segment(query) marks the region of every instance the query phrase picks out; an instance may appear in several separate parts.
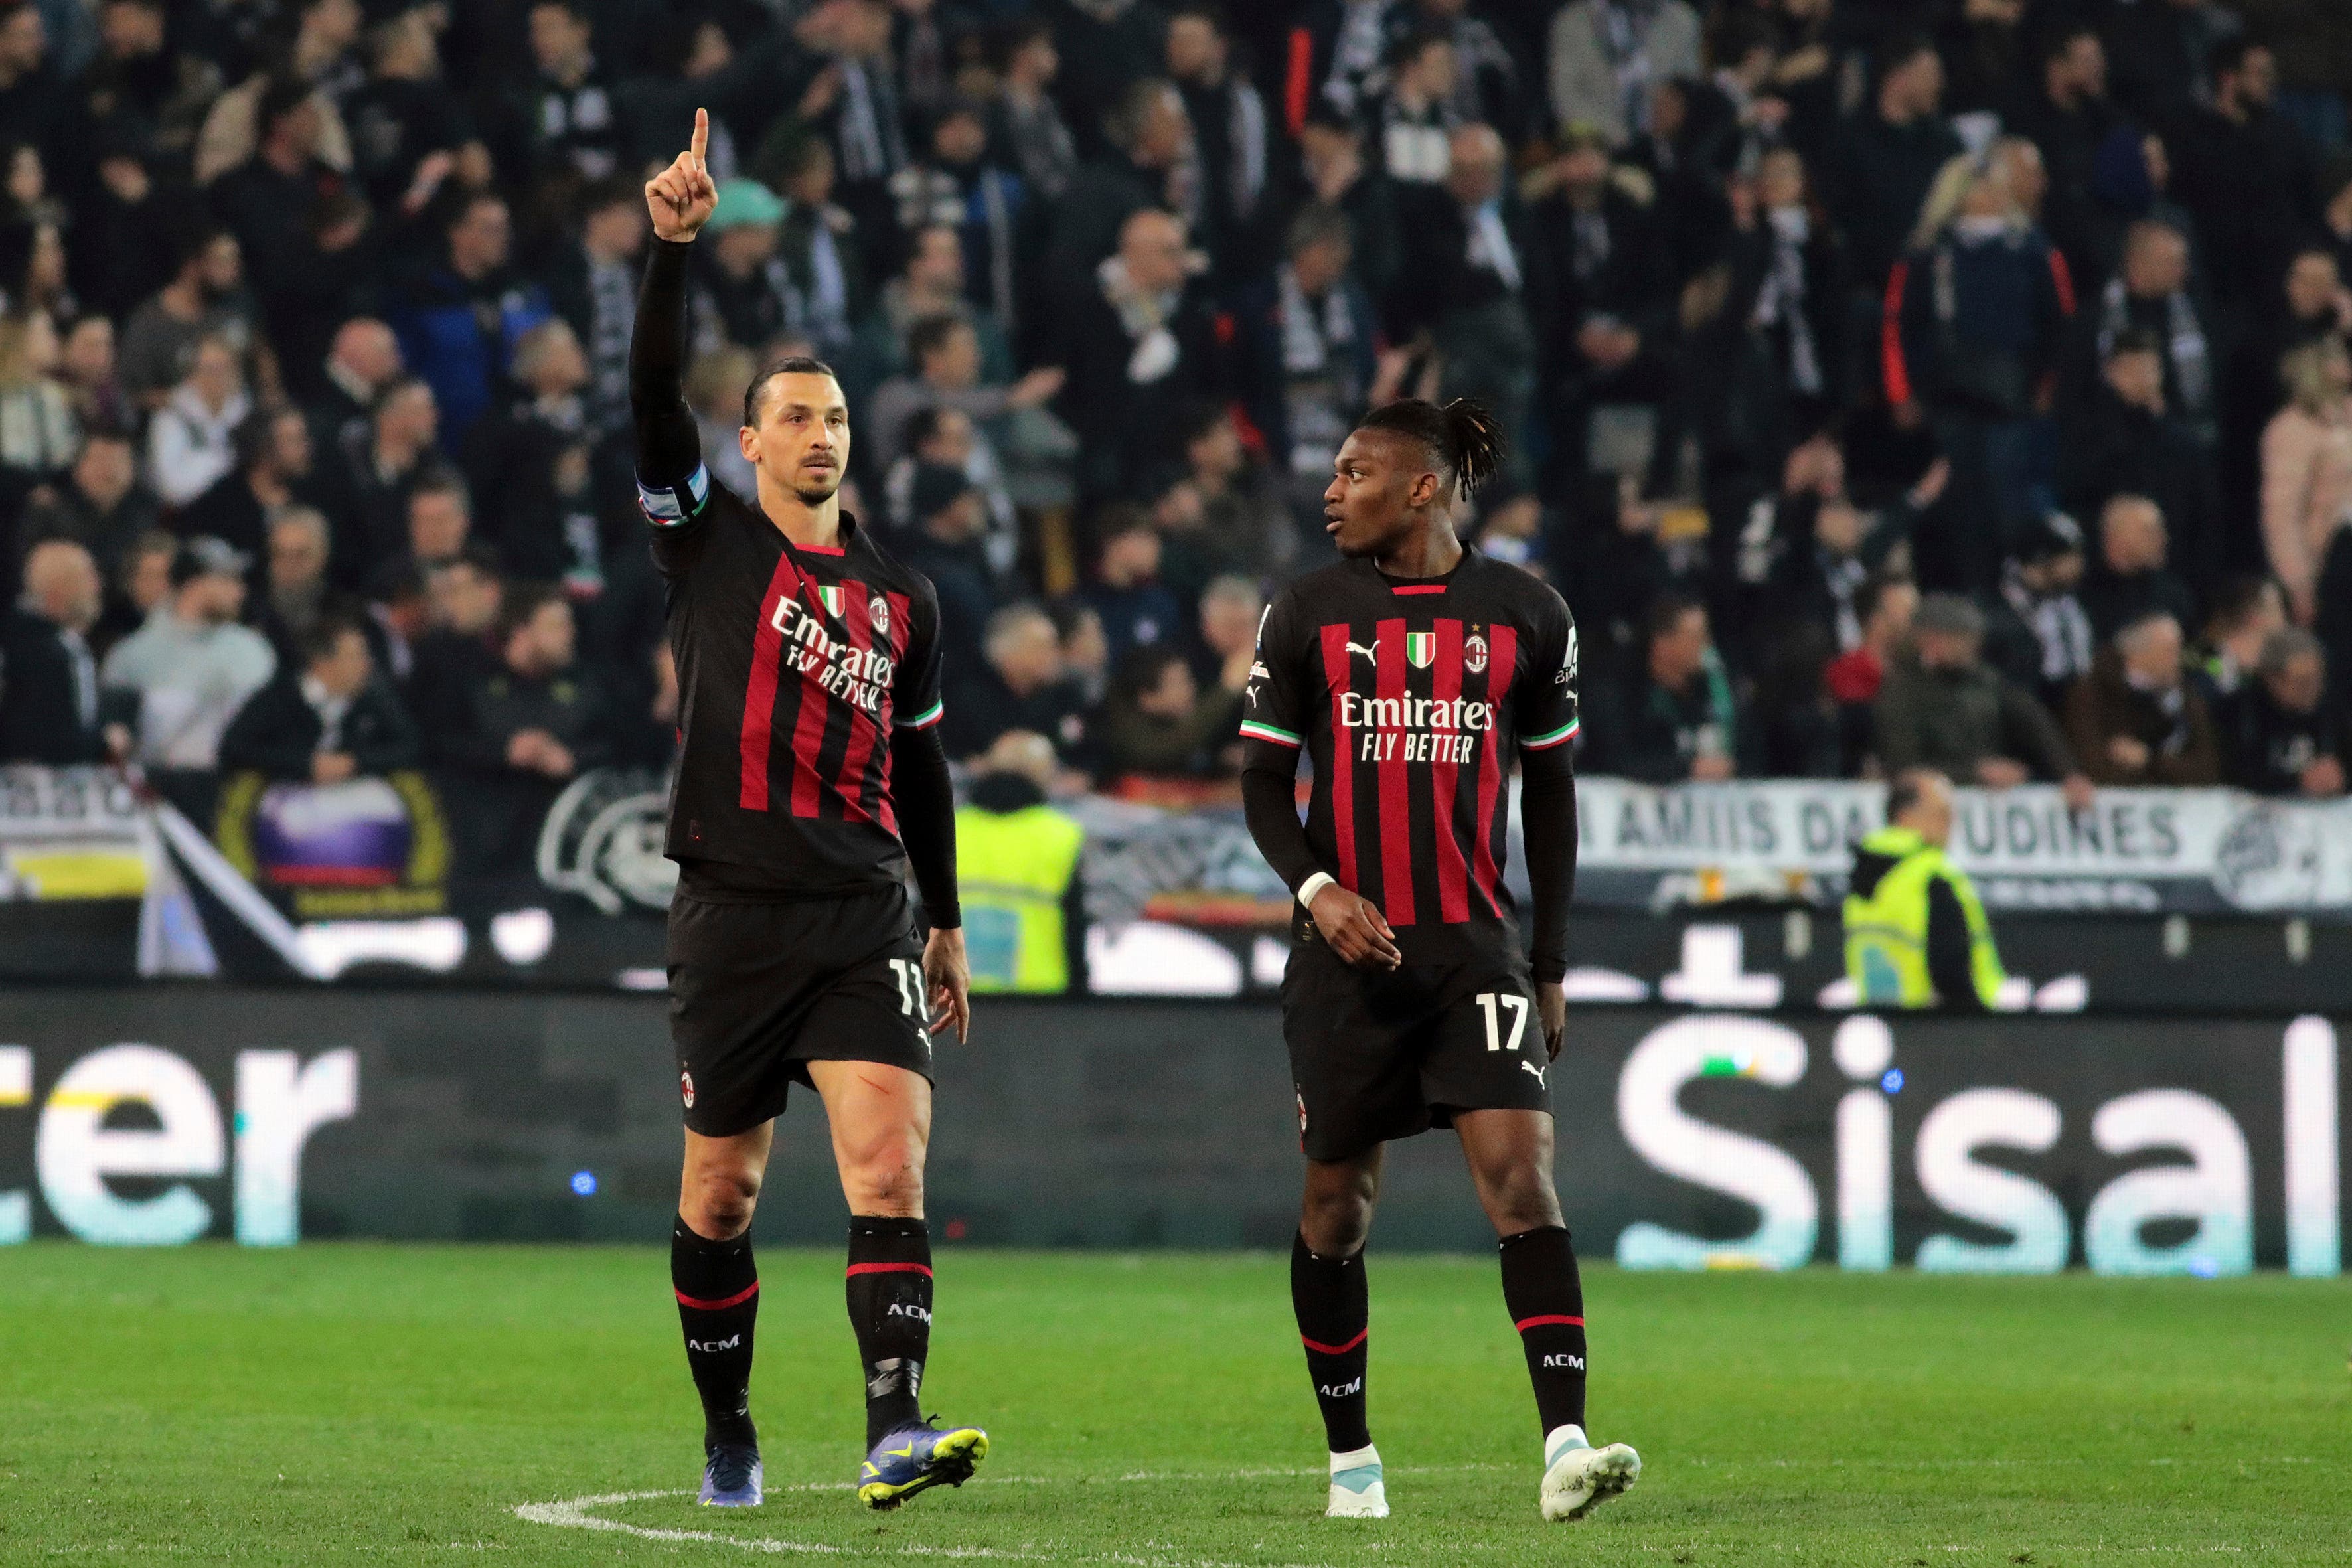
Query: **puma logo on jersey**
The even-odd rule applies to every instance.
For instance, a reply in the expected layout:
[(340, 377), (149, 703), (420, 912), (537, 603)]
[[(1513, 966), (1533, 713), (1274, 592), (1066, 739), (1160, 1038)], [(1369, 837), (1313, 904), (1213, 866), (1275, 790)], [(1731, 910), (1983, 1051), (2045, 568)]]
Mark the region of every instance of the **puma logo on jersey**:
[(1349, 654), (1359, 654), (1365, 658), (1377, 663), (1378, 644), (1377, 639), (1372, 645), (1367, 646), (1350, 641), (1345, 644)]
[(1518, 1065), (1521, 1068), (1537, 1077), (1540, 1085), (1545, 1084), (1547, 1069), (1537, 1066), (1524, 1058), (1519, 1058)]

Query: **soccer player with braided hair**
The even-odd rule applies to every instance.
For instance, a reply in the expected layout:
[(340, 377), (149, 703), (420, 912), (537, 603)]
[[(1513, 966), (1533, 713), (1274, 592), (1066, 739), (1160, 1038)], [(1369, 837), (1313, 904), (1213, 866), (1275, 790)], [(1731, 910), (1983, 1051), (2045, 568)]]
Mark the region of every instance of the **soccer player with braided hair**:
[[(1460, 542), (1453, 509), (1496, 470), (1502, 442), (1495, 418), (1476, 403), (1403, 400), (1371, 410), (1339, 447), (1324, 502), (1339, 561), (1293, 582), (1265, 611), (1243, 713), (1244, 809), (1257, 847), (1296, 895), (1294, 939), (1281, 994), (1307, 1174), (1291, 1272), (1294, 1307), (1330, 1447), (1328, 1515), (1378, 1517), (1389, 1512), (1381, 1465), (1366, 1421), (1368, 1293), (1363, 1256), (1388, 1141), (1449, 1125), (1460, 1139), (1478, 1196), (1498, 1236), (1505, 1304), (1523, 1343), (1544, 1437), (1539, 1508), (1546, 1520), (1578, 1520), (1638, 1477), (1640, 1458), (1622, 1443), (1595, 1447), (1585, 1436), (1586, 1332), (1580, 1279), (1553, 1183), (1554, 1133), (1548, 1078), (1565, 1036), (1566, 931), (1577, 849), (1572, 743), (1579, 731), (1577, 634), (1562, 598), (1536, 577)], [(1531, 905), (1526, 931), (1505, 879), (1510, 770), (1518, 765)], [(1300, 752), (1312, 758), (1311, 800), (1302, 824), (1293, 793)]]

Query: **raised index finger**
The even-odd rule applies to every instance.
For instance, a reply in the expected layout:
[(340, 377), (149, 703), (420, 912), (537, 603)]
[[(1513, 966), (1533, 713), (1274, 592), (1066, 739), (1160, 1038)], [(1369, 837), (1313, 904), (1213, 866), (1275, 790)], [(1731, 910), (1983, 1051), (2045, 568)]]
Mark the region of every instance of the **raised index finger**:
[(705, 158), (709, 135), (709, 120), (707, 109), (698, 108), (689, 150), (698, 174), (707, 174)]

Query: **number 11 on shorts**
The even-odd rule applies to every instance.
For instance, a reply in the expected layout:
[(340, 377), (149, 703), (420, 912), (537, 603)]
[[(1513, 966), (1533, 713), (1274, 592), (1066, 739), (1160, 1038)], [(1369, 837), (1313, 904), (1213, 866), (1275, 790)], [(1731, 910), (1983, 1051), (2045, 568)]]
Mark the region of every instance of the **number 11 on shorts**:
[(920, 963), (917, 961), (895, 958), (888, 961), (898, 987), (902, 1009), (908, 1016), (920, 1019), (924, 1015), (925, 984)]
[[(1484, 993), (1476, 994), (1475, 1001), (1485, 1016), (1487, 1050), (1517, 1052), (1523, 1037), (1529, 1009), (1528, 999), (1517, 994), (1500, 993)], [(1510, 1011), (1510, 1019), (1507, 1041), (1503, 1037), (1500, 1015), (1505, 1008)]]

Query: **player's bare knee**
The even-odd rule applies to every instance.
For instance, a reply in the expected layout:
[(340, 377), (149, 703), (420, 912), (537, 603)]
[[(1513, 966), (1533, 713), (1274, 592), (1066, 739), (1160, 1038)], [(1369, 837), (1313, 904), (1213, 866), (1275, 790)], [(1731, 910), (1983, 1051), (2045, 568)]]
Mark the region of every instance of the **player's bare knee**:
[(1309, 1192), (1302, 1207), (1301, 1230), (1309, 1248), (1320, 1257), (1347, 1257), (1361, 1249), (1367, 1240), (1372, 1214), (1370, 1195), (1356, 1188), (1324, 1192)]
[(761, 1185), (760, 1174), (748, 1169), (704, 1169), (690, 1171), (682, 1187), (681, 1212), (690, 1229), (709, 1240), (729, 1240), (742, 1234), (751, 1223)]
[(920, 1215), (925, 1194), (921, 1148), (902, 1144), (844, 1163), (842, 1173), (845, 1194), (856, 1214), (907, 1217)]
[(1492, 1180), (1482, 1178), (1478, 1184), (1482, 1203), (1498, 1235), (1506, 1237), (1532, 1229), (1563, 1225), (1563, 1218), (1549, 1171), (1529, 1165), (1507, 1172)]

